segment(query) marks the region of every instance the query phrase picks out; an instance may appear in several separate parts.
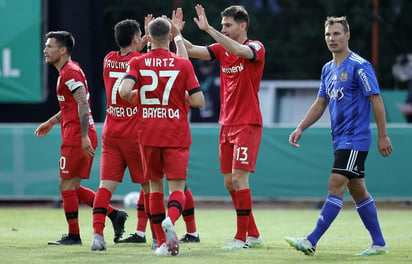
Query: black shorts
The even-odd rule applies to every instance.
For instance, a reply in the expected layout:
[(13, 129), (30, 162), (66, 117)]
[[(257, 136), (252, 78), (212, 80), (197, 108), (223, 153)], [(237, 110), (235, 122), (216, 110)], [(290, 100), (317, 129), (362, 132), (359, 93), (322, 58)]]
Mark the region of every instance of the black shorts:
[(360, 151), (348, 149), (343, 149), (335, 151), (335, 156), (334, 164), (331, 172), (333, 173), (341, 174), (349, 179), (356, 178), (364, 178), (365, 174), (365, 170), (364, 166), (365, 162), (368, 152), (366, 151)]

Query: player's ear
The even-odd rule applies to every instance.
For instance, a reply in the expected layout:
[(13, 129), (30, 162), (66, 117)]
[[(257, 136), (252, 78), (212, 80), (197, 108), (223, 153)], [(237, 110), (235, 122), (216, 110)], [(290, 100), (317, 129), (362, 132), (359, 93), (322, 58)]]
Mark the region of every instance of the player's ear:
[(59, 48), (60, 54), (63, 55), (63, 54), (67, 54), (67, 47), (65, 46), (63, 46)]
[(247, 23), (245, 22), (243, 22), (240, 24), (242, 29), (245, 31), (246, 31)]

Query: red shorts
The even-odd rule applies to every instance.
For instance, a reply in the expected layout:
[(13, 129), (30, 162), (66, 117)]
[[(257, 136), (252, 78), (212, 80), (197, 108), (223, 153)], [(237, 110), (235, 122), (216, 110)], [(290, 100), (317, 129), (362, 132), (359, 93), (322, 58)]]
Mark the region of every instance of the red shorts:
[(189, 147), (160, 147), (144, 146), (140, 146), (144, 168), (144, 172), (145, 176), (152, 181), (156, 181), (162, 179), (166, 173), (167, 180), (175, 179), (179, 179), (186, 180), (187, 176), (188, 163), (189, 159)]
[(59, 161), (60, 173), (60, 177), (66, 179), (70, 179), (75, 177), (79, 177), (83, 179), (89, 179), (93, 161), (93, 157), (86, 157), (83, 151), (82, 147), (72, 146), (61, 146), (61, 156)]
[(120, 182), (122, 182), (126, 168), (128, 168), (131, 178), (132, 183), (147, 183), (148, 181), (143, 174), (143, 168), (139, 145), (137, 139), (131, 139), (113, 138), (105, 136), (102, 136), (102, 148), (100, 170), (100, 180), (110, 180)]
[(252, 172), (254, 172), (259, 149), (262, 135), (262, 127), (259, 125), (223, 125), (220, 130), (219, 145), (219, 150), (221, 173), (231, 173), (233, 169), (246, 170)]

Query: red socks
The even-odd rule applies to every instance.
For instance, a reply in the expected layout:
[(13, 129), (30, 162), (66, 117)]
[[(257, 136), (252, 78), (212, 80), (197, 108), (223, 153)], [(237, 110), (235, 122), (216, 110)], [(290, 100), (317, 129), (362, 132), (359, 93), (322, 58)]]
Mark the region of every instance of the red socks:
[(104, 237), (103, 232), (105, 225), (105, 220), (107, 212), (107, 208), (109, 204), (112, 195), (110, 191), (108, 189), (104, 188), (99, 188), (95, 196), (94, 204), (93, 209), (93, 224), (94, 234), (98, 234)]
[(173, 224), (174, 224), (181, 215), (183, 211), (183, 207), (185, 204), (185, 199), (186, 201), (185, 195), (183, 192), (179, 191), (175, 191), (170, 194), (168, 203), (167, 208), (168, 206), (168, 216), (171, 220)]
[[(93, 203), (95, 198), (95, 192), (88, 188), (86, 188), (82, 186), (81, 185), (77, 191), (78, 198), (82, 203), (87, 205), (91, 207), (93, 207)], [(113, 212), (114, 208), (109, 204), (107, 208), (107, 215), (111, 214)]]
[(137, 225), (136, 230), (138, 231), (145, 232), (146, 230), (147, 223), (148, 217), (145, 211), (145, 195), (142, 188), (140, 190), (139, 198), (137, 202)]
[(249, 218), (252, 206), (252, 201), (251, 196), (250, 189), (243, 189), (245, 190), (240, 190), (236, 192), (237, 204), (236, 210), (237, 216), (237, 232), (235, 238), (244, 241), (246, 241), (249, 222)]
[(185, 221), (186, 225), (186, 232), (189, 233), (194, 233), (197, 231), (196, 228), (195, 218), (194, 211), (194, 201), (193, 196), (189, 188), (184, 192), (186, 199), (183, 213), (182, 213), (184, 221)]
[[(250, 189), (243, 189), (245, 190), (235, 191), (229, 191), (230, 194), (234, 205), (236, 210), (241, 209), (241, 214), (243, 213), (245, 214), (248, 213), (242, 210), (249, 210), (249, 215), (247, 231), (247, 236), (259, 237), (259, 232), (256, 225), (254, 217), (252, 211), (252, 201)], [(238, 214), (238, 233), (243, 233), (243, 226), (246, 222), (245, 217), (239, 216)], [(238, 202), (238, 200), (241, 200), (244, 199), (244, 202), (241, 202), (241, 207), (239, 207)], [(242, 231), (239, 230), (239, 224), (241, 227)], [(244, 237), (244, 235), (240, 235), (240, 237)], [(250, 208), (249, 206), (250, 203)]]
[(149, 197), (150, 203), (150, 214), (153, 225), (153, 228), (155, 231), (156, 236), (158, 240), (158, 245), (159, 247), (166, 241), (164, 232), (161, 225), (162, 221), (165, 219), (166, 213), (165, 215), (164, 194), (162, 193), (150, 193), (150, 199)]
[(63, 191), (62, 190), (61, 195), (63, 202), (63, 207), (65, 214), (66, 220), (68, 224), (68, 233), (71, 234), (78, 234), (80, 233), (78, 220), (78, 213), (79, 203), (77, 195), (76, 190), (66, 190), (68, 191)]
[(147, 217), (149, 221), (152, 234), (152, 238), (157, 238), (156, 235), (156, 234), (152, 221), (150, 211), (150, 193), (145, 193), (144, 196), (144, 200), (145, 210)]

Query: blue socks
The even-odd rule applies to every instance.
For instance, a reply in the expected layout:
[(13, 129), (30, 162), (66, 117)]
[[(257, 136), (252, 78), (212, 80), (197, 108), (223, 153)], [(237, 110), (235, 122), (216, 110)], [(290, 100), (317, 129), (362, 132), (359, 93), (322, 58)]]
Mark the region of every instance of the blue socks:
[(325, 232), (329, 227), (336, 217), (340, 211), (343, 205), (343, 200), (341, 197), (334, 195), (328, 195), (328, 196), (323, 206), (321, 211), (315, 228), (312, 233), (307, 236), (307, 239), (311, 242), (314, 247), (320, 238)]
[(364, 225), (369, 232), (372, 238), (373, 244), (374, 245), (383, 246), (385, 245), (385, 241), (383, 237), (379, 223), (377, 214), (377, 210), (373, 199), (370, 195), (368, 198), (358, 203), (356, 203), (356, 208), (360, 217), (363, 221)]

